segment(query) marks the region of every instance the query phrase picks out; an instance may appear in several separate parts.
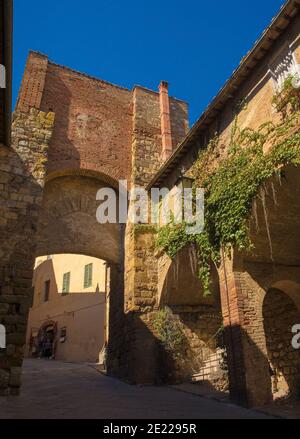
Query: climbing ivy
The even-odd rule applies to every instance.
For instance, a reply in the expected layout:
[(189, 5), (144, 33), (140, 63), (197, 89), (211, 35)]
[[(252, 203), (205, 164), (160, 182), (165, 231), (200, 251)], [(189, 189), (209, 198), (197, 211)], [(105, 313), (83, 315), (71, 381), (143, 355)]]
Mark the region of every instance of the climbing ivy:
[(294, 111), (298, 111), (300, 108), (300, 102), (299, 98), (300, 94), (300, 89), (298, 86), (300, 79), (299, 75), (289, 75), (285, 81), (281, 90), (275, 93), (272, 102), (275, 107), (277, 111), (283, 113), (285, 116), (290, 107)]
[[(186, 222), (176, 226), (173, 222), (159, 229), (156, 242), (157, 246), (174, 259), (178, 252), (186, 246), (192, 244), (197, 247), (199, 260), (199, 277), (203, 284), (205, 295), (210, 293), (210, 275), (211, 263), (220, 264), (220, 249), (229, 250), (234, 247), (244, 251), (251, 251), (253, 247), (249, 235), (249, 219), (251, 215), (253, 202), (266, 181), (275, 174), (281, 175), (283, 166), (290, 164), (300, 165), (300, 109), (299, 90), (293, 88), (293, 78), (289, 77), (286, 81), (281, 92), (274, 95), (273, 104), (282, 115), (282, 121), (276, 124), (272, 122), (265, 123), (256, 130), (250, 128), (240, 129), (238, 122), (238, 115), (235, 119), (232, 130), (229, 151), (225, 157), (221, 157), (220, 143), (217, 137), (210, 142), (207, 149), (201, 152), (192, 170), (195, 181), (195, 187), (205, 187), (205, 225), (202, 234), (190, 235), (186, 233)], [(221, 158), (218, 167), (210, 166), (217, 156)]]
[(179, 322), (168, 307), (166, 307), (158, 311), (153, 319), (152, 323), (155, 330), (157, 336), (160, 342), (166, 351), (175, 354), (179, 355), (180, 349), (182, 348), (185, 341), (185, 337)]

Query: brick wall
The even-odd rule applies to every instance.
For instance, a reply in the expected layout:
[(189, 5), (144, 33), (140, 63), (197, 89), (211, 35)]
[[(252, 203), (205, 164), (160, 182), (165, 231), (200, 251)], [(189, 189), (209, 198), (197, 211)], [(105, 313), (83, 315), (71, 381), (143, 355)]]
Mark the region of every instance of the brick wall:
[(275, 399), (291, 396), (298, 396), (300, 388), (300, 352), (294, 349), (291, 344), (291, 328), (300, 322), (300, 309), (297, 309), (292, 300), (283, 292), (279, 290), (269, 290), (266, 296), (263, 309), (264, 319), (264, 327), (266, 336), (267, 354), (272, 374), (272, 391)]

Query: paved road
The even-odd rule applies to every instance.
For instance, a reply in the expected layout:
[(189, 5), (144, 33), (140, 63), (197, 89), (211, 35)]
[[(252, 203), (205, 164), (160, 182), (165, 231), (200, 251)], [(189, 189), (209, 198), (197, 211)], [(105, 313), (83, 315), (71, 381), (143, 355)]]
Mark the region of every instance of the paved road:
[(209, 419), (268, 418), (262, 414), (244, 409), (230, 404), (226, 404), (185, 393), (166, 387), (142, 387), (130, 386), (117, 380), (103, 376), (90, 366), (38, 360), (26, 360), (24, 368), (23, 389), (21, 397), (0, 398), (0, 419), (141, 419)]

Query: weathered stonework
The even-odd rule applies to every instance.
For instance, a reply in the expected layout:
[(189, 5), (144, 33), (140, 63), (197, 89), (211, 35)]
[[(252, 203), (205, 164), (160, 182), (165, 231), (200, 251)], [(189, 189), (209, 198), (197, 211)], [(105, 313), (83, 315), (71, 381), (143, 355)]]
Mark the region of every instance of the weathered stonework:
[[(109, 186), (118, 189), (118, 180), (128, 179), (128, 187), (141, 184), (145, 186), (162, 164), (161, 154), (162, 142), (160, 105), (159, 94), (140, 87), (128, 90), (51, 63), (44, 55), (31, 52), (28, 59), (17, 104), (13, 132), (14, 145), (3, 159), (3, 168), (7, 173), (2, 179), (1, 184), (6, 184), (14, 171), (18, 174), (18, 186), (14, 192), (9, 186), (5, 187), (11, 199), (3, 204), (2, 226), (6, 228), (1, 247), (4, 256), (13, 260), (12, 267), (3, 260), (5, 276), (3, 280), (1, 313), (8, 315), (2, 320), (7, 327), (9, 321), (20, 324), (17, 332), (15, 326), (8, 327), (8, 348), (2, 358), (4, 392), (17, 392), (7, 389), (7, 372), (13, 389), (18, 388), (17, 369), (10, 372), (10, 367), (21, 367), (22, 349), (28, 309), (31, 303), (31, 284), (33, 261), (36, 256), (44, 254), (67, 253), (83, 253), (104, 259), (110, 264), (111, 288), (109, 307), (108, 371), (132, 382), (152, 382), (156, 380), (155, 357), (151, 360), (157, 344), (148, 326), (149, 319), (148, 314), (156, 304), (157, 274), (157, 261), (153, 254), (153, 236), (138, 237), (128, 224), (127, 230), (119, 225), (99, 225), (96, 220), (97, 203), (96, 194), (100, 188)], [(170, 121), (174, 146), (182, 140), (187, 131), (187, 104), (170, 97)], [(15, 267), (19, 258), (25, 269), (21, 294), (11, 306), (8, 297), (13, 291), (13, 284), (17, 282)], [(12, 168), (9, 155), (15, 155), (19, 160), (20, 169)], [(9, 224), (9, 219), (18, 220), (22, 219), (20, 227)], [(14, 253), (10, 250), (15, 247), (19, 248)], [(15, 357), (17, 361), (13, 363), (11, 357)], [(19, 235), (26, 230), (25, 236)], [(148, 367), (152, 360), (153, 367)]]
[(31, 305), (33, 267), (35, 255), (37, 222), (42, 200), (43, 183), (45, 176), (47, 156), (47, 151), (53, 128), (54, 118), (53, 113), (44, 113), (38, 110), (32, 109), (29, 114), (15, 113), (13, 125), (13, 135), (14, 141), (11, 149), (0, 145), (0, 209), (1, 213), (0, 228), (0, 324), (5, 325), (7, 336), (7, 346), (6, 351), (0, 353), (0, 394), (17, 394), (20, 384), (21, 369), (23, 358), (24, 332), (26, 328), (28, 312)]
[(292, 348), (290, 336), (291, 328), (300, 321), (300, 309), (297, 309), (292, 300), (283, 292), (279, 290), (270, 290), (267, 294), (265, 299), (263, 312), (264, 316), (264, 326), (266, 337), (266, 341), (267, 353), (272, 371), (272, 392), (277, 399), (291, 395), (299, 396), (300, 384), (299, 376), (300, 368), (300, 352)]

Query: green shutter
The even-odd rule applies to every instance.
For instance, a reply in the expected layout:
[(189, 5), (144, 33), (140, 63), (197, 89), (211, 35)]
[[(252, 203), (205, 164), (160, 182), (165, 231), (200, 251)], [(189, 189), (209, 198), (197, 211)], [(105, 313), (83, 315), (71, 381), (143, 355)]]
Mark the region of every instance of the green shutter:
[(89, 264), (85, 266), (84, 277), (84, 288), (90, 288), (92, 285), (93, 264)]
[(69, 272), (70, 273), (65, 273), (63, 276), (63, 286), (62, 291), (64, 294), (68, 294), (70, 290), (70, 279), (71, 273)]
[(90, 264), (89, 273), (89, 287), (92, 287), (92, 282), (93, 284), (92, 280), (93, 270), (93, 266), (94, 265)]

